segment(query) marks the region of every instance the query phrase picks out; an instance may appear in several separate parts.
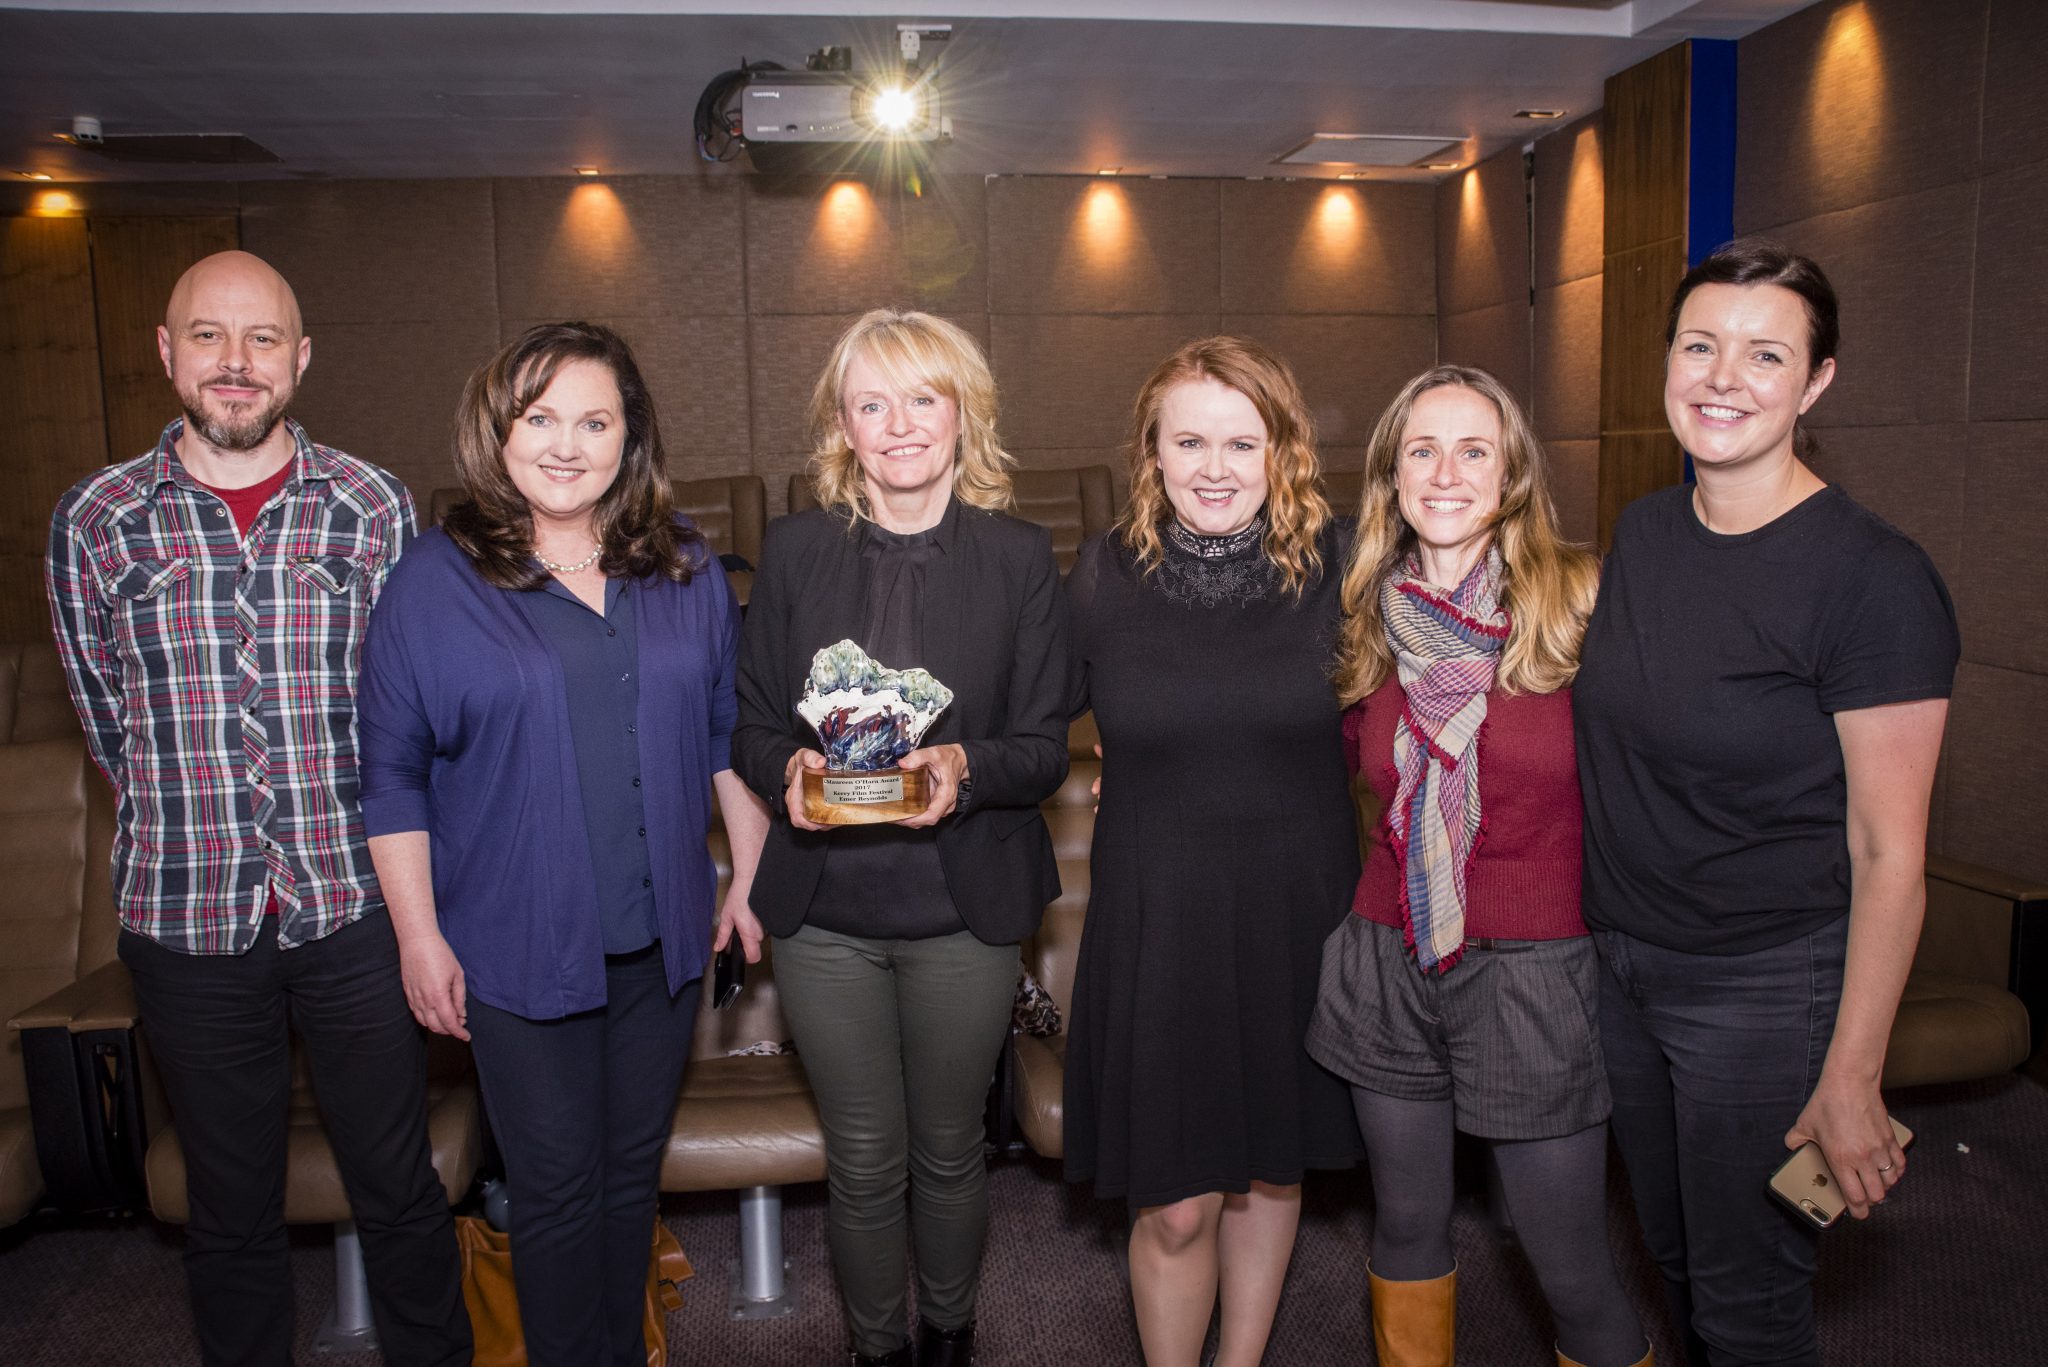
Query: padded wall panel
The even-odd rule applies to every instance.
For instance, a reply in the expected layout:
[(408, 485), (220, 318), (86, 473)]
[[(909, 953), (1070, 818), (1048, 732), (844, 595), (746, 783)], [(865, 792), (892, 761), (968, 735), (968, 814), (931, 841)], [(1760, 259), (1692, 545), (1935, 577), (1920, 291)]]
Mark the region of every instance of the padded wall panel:
[(1603, 252), (1609, 256), (1672, 239), (1682, 239), (1686, 229), (1688, 158), (1687, 136), (1690, 57), (1687, 45), (1681, 43), (1608, 78), (1604, 91), (1603, 155)]
[(1970, 299), (1977, 191), (1974, 183), (1940, 187), (1856, 206), (1777, 228), (1774, 237), (1820, 263), (1834, 285), (1841, 307), (1842, 341), (1835, 380), (1808, 415), (1815, 427), (1958, 421), (1963, 418), (1970, 375)]
[(1609, 257), (1601, 293), (1602, 339), (1601, 432), (1650, 432), (1668, 427), (1663, 406), (1663, 336), (1670, 295), (1686, 271), (1683, 242), (1675, 238)]
[(1519, 299), (1526, 303), (1530, 278), (1529, 229), (1526, 180), (1522, 150), (1515, 145), (1438, 184), (1436, 194), (1437, 311), (1443, 315), (1467, 312)]
[[(746, 323), (737, 316), (585, 317), (612, 328), (628, 343), (655, 400), (664, 447), (670, 458), (684, 460), (683, 478), (750, 473)], [(501, 324), (501, 340), (509, 341), (540, 320), (507, 318)]]
[(1427, 316), (1345, 316), (1285, 314), (1277, 315), (1225, 315), (1221, 330), (1254, 338), (1290, 362), (1317, 423), (1320, 444), (1365, 446), (1382, 409), (1408, 379), (1434, 364), (1437, 343), (1435, 322)]
[[(2048, 421), (2003, 423), (1975, 422), (1968, 427), (1968, 480), (1962, 495), (1962, 524), (1969, 532), (1962, 544), (1960, 574), (1951, 581), (1963, 627), (1966, 655), (1973, 661), (2048, 675), (2048, 632), (2043, 632), (2043, 616), (2048, 610), (2048, 486), (2041, 474), (2048, 466)], [(2048, 770), (2035, 769), (2030, 786), (2040, 788)]]
[(747, 177), (744, 194), (747, 306), (750, 313), (858, 313), (877, 306), (910, 307), (941, 312), (984, 308), (988, 286), (985, 180), (975, 176), (943, 176), (926, 181), (922, 196), (850, 180), (804, 179), (791, 182)]
[(739, 177), (630, 176), (584, 180), (561, 178), (509, 179), (494, 182), (498, 296), (504, 316), (555, 320), (595, 316), (618, 318), (737, 314), (743, 312), (742, 185)]
[(2044, 280), (2048, 280), (2048, 161), (2037, 162), (1987, 177), (1981, 182), (1976, 257), (1975, 308), (1970, 355), (1969, 414), (1974, 419), (2048, 419), (2048, 325), (2044, 325)]
[(1436, 306), (1436, 260), (1433, 248), (1435, 204), (1432, 187), (1420, 184), (1226, 181), (1221, 183), (1222, 309), (1239, 313), (1434, 313)]
[[(1962, 471), (1976, 458), (1964, 424), (1900, 425), (1816, 430), (1821, 447), (1813, 463), (1816, 472), (1917, 542), (1930, 555), (1961, 610), (1965, 596), (1961, 583), (1965, 526), (1981, 530), (1983, 522), (1966, 518)], [(2048, 512), (2048, 496), (2036, 505)]]
[[(807, 452), (810, 442), (806, 414), (813, 390), (834, 343), (858, 314), (822, 315), (759, 315), (748, 320), (747, 354), (749, 362), (747, 381), (751, 398), (753, 452)], [(943, 315), (975, 336), (986, 352), (988, 345), (987, 318), (977, 315)], [(755, 471), (774, 484), (772, 471), (756, 463)]]
[(1531, 312), (1524, 298), (1469, 312), (1443, 315), (1438, 321), (1438, 356), (1442, 362), (1475, 366), (1488, 371), (1505, 384), (1527, 411), (1532, 401), (1531, 346)]
[(1596, 541), (1598, 532), (1598, 503), (1599, 439), (1547, 440), (1542, 444), (1548, 464), (1552, 496), (1561, 535), (1568, 540), (1589, 545)]
[(1596, 111), (1537, 141), (1535, 146), (1533, 219), (1535, 243), (1534, 279), (1539, 289), (1602, 272), (1604, 245), (1604, 188), (1601, 138), (1602, 112)]
[(187, 218), (135, 217), (92, 219), (90, 231), (94, 297), (110, 461), (122, 461), (153, 448), (167, 422), (179, 414), (180, 405), (162, 364), (155, 331), (164, 321), (167, 302), (179, 278), (197, 259), (239, 245), (237, 220), (231, 215)]
[(318, 366), (322, 324), (341, 323), (444, 322), (453, 318), (497, 318), (491, 182), (484, 180), (313, 182), (254, 181), (243, 187), (242, 242), (248, 250), (268, 260), (293, 286), (306, 318)]
[(989, 308), (992, 313), (1164, 314), (1214, 312), (1220, 307), (1219, 181), (1005, 176), (988, 181)]
[(990, 320), (990, 354), (1002, 398), (1001, 431), (1006, 445), (1013, 448), (1082, 448), (1097, 450), (1122, 440), (1130, 427), (1131, 407), (1141, 384), (1156, 365), (1182, 343), (1218, 332), (1218, 319), (1213, 313), (1117, 316), (1070, 314), (994, 315)]
[(2037, 778), (2048, 771), (2048, 675), (1997, 668), (1967, 661), (1959, 669), (1948, 724), (1948, 813), (1943, 826), (1944, 854), (2035, 880), (2048, 879), (2048, 844), (2040, 836), (2048, 827), (2048, 789)]
[(395, 474), (410, 487), (423, 522), (433, 488), (456, 483), (450, 452), (452, 422), (462, 388), (472, 370), (490, 357), (497, 344), (496, 326), (488, 320), (455, 318), (439, 321), (416, 321), (400, 329), (376, 322), (324, 324), (315, 341), (315, 361), (299, 391), (294, 411), (313, 440), (345, 451)]
[(106, 462), (107, 451), (86, 220), (18, 217), (0, 224), (0, 410), (10, 415), (7, 497), (0, 502), (0, 632), (7, 639), (48, 640), (49, 624), (40, 562), (48, 540), (50, 514), (62, 492)]
[(1604, 432), (1600, 440), (1596, 509), (1601, 551), (1608, 549), (1606, 542), (1621, 511), (1636, 499), (1683, 480), (1683, 454), (1674, 436), (1667, 430), (1630, 433)]
[(1593, 274), (1538, 291), (1533, 318), (1533, 379), (1530, 387), (1534, 410), (1532, 418), (1537, 433), (1546, 440), (1597, 438), (1600, 428), (1600, 383), (1602, 275), (1596, 270)]
[[(1971, 179), (1979, 173), (1980, 89), (1986, 40), (1987, 0), (1833, 0), (1793, 14), (1743, 39), (1738, 50), (1738, 108), (1735, 222), (1739, 232), (1762, 231), (1868, 201), (1877, 194), (1896, 195)], [(2039, 80), (2037, 56), (2029, 80)]]
[(1982, 165), (1989, 171), (2048, 158), (2048, 83), (2042, 80), (2043, 61), (2048, 58), (2048, 6), (2037, 0), (1991, 0), (1984, 83), (1984, 109), (1995, 113), (1983, 122)]

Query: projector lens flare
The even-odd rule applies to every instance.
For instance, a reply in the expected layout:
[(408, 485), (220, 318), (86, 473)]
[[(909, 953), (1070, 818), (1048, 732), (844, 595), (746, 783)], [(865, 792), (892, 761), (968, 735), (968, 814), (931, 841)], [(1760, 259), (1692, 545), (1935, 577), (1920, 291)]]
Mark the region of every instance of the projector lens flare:
[(876, 90), (871, 97), (869, 115), (871, 122), (879, 129), (886, 132), (902, 132), (909, 128), (918, 114), (918, 98), (910, 91), (900, 86), (888, 86)]

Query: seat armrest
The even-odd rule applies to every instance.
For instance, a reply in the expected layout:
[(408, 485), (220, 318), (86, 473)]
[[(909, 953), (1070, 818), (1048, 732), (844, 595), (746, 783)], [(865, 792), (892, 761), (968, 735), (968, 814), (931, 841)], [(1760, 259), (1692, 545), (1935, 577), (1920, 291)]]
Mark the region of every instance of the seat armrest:
[(2002, 871), (1941, 856), (1929, 855), (1924, 868), (1927, 876), (2015, 902), (2036, 902), (2048, 900), (2048, 883), (2027, 879)]
[(7, 1023), (14, 1030), (62, 1028), (74, 1033), (134, 1028), (140, 1016), (127, 966), (113, 960), (19, 1013)]

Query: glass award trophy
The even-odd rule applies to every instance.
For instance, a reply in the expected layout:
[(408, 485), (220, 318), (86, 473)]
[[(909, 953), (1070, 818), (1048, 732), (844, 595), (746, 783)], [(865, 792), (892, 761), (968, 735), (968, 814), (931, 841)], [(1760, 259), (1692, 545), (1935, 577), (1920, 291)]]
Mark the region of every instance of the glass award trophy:
[(822, 770), (804, 769), (802, 783), (804, 816), (821, 826), (893, 822), (923, 812), (931, 797), (925, 771), (897, 767), (902, 757), (917, 748), (926, 731), (953, 699), (953, 691), (923, 669), (891, 670), (876, 663), (853, 640), (843, 640), (817, 651), (797, 711), (817, 734), (828, 767)]

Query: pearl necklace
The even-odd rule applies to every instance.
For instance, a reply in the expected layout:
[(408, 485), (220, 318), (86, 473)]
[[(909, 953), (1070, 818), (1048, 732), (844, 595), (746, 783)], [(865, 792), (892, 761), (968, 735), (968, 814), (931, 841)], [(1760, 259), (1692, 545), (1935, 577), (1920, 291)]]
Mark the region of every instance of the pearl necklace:
[(572, 564), (557, 564), (536, 553), (536, 559), (546, 569), (558, 575), (578, 572), (586, 569), (596, 562), (604, 548), (599, 544), (583, 559)]

